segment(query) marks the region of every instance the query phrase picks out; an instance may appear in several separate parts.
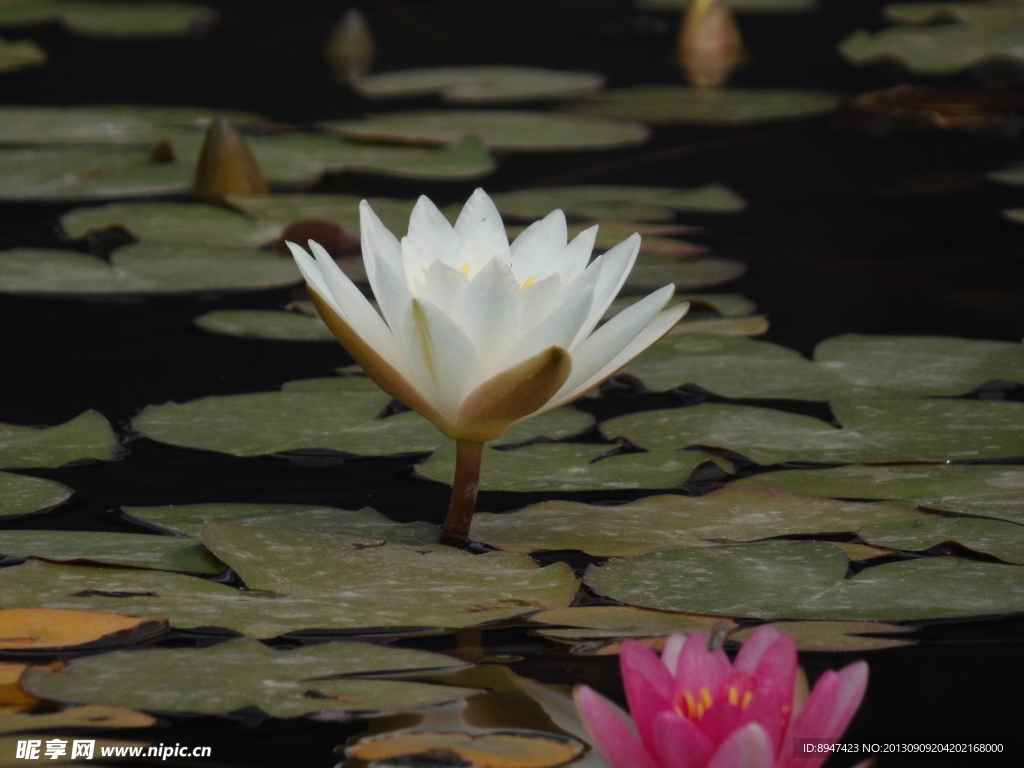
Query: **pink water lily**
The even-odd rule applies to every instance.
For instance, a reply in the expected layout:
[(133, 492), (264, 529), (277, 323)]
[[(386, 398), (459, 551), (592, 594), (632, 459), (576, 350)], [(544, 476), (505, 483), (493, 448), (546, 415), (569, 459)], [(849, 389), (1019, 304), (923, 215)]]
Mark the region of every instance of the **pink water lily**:
[(794, 757), (795, 739), (840, 739), (864, 697), (868, 675), (867, 663), (857, 661), (837, 672), (827, 671), (820, 677), (808, 698), (805, 687), (798, 685), (797, 651), (793, 640), (765, 624), (750, 635), (732, 664), (722, 649), (709, 650), (706, 634), (674, 635), (667, 641), (661, 658), (643, 644), (629, 640), (622, 645), (620, 660), (625, 690), (632, 716), (588, 687), (579, 685), (575, 692), (577, 706), (594, 745), (614, 768), (818, 768), (829, 755)]

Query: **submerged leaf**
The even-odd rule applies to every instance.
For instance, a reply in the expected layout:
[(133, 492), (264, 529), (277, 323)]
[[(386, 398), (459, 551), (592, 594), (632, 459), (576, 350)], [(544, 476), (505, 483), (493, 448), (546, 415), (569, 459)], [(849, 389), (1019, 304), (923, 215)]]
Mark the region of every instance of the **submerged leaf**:
[(354, 90), (369, 98), (389, 98), (438, 94), (446, 102), (471, 104), (480, 103), (505, 103), (523, 101), (572, 98), (601, 88), (605, 80), (603, 75), (591, 72), (563, 71), (521, 66), (466, 66), (411, 69), (385, 72), (358, 78), (353, 83)]
[(18, 650), (61, 649), (113, 638), (131, 638), (158, 630), (165, 626), (165, 622), (111, 613), (104, 613), (42, 609), (14, 609), (0, 610), (0, 648), (7, 651)]
[(70, 498), (73, 492), (70, 488), (53, 481), (5, 472), (0, 472), (0, 517), (27, 514), (60, 504)]
[(90, 458), (101, 460), (111, 460), (117, 455), (120, 446), (107, 420), (98, 412), (90, 410), (63, 424), (42, 429), (0, 423), (0, 466), (24, 468), (29, 467), (57, 467), (76, 460)]

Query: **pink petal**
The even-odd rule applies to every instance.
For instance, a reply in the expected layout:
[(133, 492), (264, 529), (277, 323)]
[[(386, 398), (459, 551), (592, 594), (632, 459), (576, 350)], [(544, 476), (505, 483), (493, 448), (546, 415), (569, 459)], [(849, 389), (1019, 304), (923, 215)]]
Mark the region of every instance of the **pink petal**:
[(705, 768), (715, 751), (715, 745), (701, 730), (698, 726), (688, 719), (681, 717), (674, 712), (663, 712), (655, 718), (653, 726), (653, 740), (652, 745), (654, 753), (661, 766), (676, 768)]
[[(795, 641), (789, 636), (780, 636), (763, 652), (752, 675), (758, 681), (771, 680), (777, 691), (782, 703), (791, 706), (794, 693), (794, 689), (797, 672), (797, 651)], [(781, 722), (783, 730), (788, 726), (789, 718)]]
[(729, 676), (732, 670), (728, 657), (721, 649), (711, 652), (707, 651), (707, 636), (701, 633), (696, 633), (688, 636), (678, 657), (675, 678), (675, 688), (677, 692), (688, 691), (698, 698), (701, 688), (707, 688), (709, 694), (714, 695)]
[(620, 652), (620, 663), (626, 697), (641, 738), (645, 744), (651, 744), (653, 720), (659, 713), (672, 708), (671, 698), (674, 691), (674, 685), (671, 675), (658, 656), (645, 645), (634, 641), (625, 641)]
[(768, 735), (760, 725), (752, 723), (733, 733), (718, 749), (707, 768), (772, 768), (774, 761), (774, 750)]
[(673, 676), (676, 674), (679, 655), (686, 640), (687, 635), (676, 633), (670, 636), (665, 643), (662, 651), (661, 658), (662, 662)]
[(753, 675), (761, 658), (770, 646), (782, 636), (773, 624), (765, 624), (756, 628), (743, 644), (735, 659), (734, 665), (737, 670)]
[(627, 714), (615, 704), (586, 686), (577, 686), (574, 692), (574, 699), (584, 725), (591, 739), (592, 744), (613, 768), (660, 768), (640, 741), (634, 724)]

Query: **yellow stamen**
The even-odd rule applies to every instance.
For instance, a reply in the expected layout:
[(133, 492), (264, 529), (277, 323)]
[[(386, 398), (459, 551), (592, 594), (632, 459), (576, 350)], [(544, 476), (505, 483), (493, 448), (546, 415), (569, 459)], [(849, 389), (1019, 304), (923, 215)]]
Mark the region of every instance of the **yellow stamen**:
[(683, 694), (686, 704), (686, 716), (691, 717), (695, 716), (696, 706), (696, 701), (692, 694), (688, 690)]
[(752, 691), (747, 691), (744, 695), (741, 704), (741, 708), (745, 710), (750, 704), (752, 700), (753, 696)]
[(713, 700), (709, 691), (706, 687), (702, 687), (700, 694), (700, 700), (703, 710), (710, 709), (713, 703)]
[(461, 271), (462, 275), (467, 276), (468, 276), (470, 270), (470, 266), (468, 262), (463, 264)]
[(536, 275), (532, 275), (520, 286), (520, 290), (524, 290), (534, 283), (538, 277)]
[(739, 697), (738, 692), (735, 686), (729, 687), (728, 696), (728, 700), (730, 705), (735, 707), (739, 705)]

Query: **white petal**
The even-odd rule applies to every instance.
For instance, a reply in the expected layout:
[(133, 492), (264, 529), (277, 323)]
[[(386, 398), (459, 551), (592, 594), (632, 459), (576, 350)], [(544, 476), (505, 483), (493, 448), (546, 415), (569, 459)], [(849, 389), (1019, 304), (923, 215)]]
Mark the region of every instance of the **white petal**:
[(316, 256), (316, 265), (328, 293), (324, 293), (314, 285), (314, 290), (327, 300), (338, 313), (363, 340), (403, 375), (408, 375), (409, 367), (401, 350), (391, 331), (364, 295), (339, 268), (324, 248), (314, 241), (309, 241), (310, 248)]
[(453, 423), (457, 421), (458, 410), (464, 397), (484, 381), (483, 367), (474, 345), (458, 325), (434, 305), (422, 299), (415, 299), (409, 303), (402, 321), (403, 330), (399, 335), (414, 373), (416, 383), (428, 401)]
[[(625, 312), (619, 314), (586, 341), (573, 356), (574, 369), (566, 383), (542, 411), (546, 411), (574, 400), (615, 373), (661, 338), (685, 315), (689, 305), (681, 304), (660, 312), (626, 344), (619, 348), (616, 342), (629, 335), (620, 328), (619, 339), (597, 339), (597, 335)], [(585, 380), (575, 386), (577, 368), (594, 370), (596, 363), (608, 354), (598, 346), (607, 343), (608, 350), (619, 349), (618, 353)], [(593, 347), (584, 349), (590, 345), (591, 339), (596, 339)], [(672, 296), (669, 292), (661, 306)], [(639, 306), (641, 302), (626, 310)]]
[(361, 247), (366, 271), (371, 288), (376, 295), (376, 282), (374, 254), (378, 255), (391, 265), (392, 269), (400, 269), (401, 261), (401, 249), (397, 239), (384, 225), (377, 216), (367, 201), (362, 200), (359, 207)]
[(415, 205), (411, 215), (407, 237), (414, 241), (431, 255), (428, 263), (438, 259), (452, 258), (459, 250), (460, 239), (454, 231), (450, 223), (435, 205), (425, 196), (421, 196)]
[(525, 288), (520, 289), (522, 300), (522, 309), (521, 320), (523, 333), (527, 332), (539, 321), (547, 317), (553, 309), (562, 289), (562, 280), (558, 274), (553, 274), (535, 281)]
[(557, 308), (520, 338), (500, 364), (498, 370), (505, 370), (553, 346), (559, 346), (566, 350), (576, 334), (580, 325), (587, 318), (593, 298), (593, 286), (586, 282), (576, 281), (579, 285), (569, 288), (560, 296), (565, 300), (558, 303)]
[(399, 273), (404, 275), (410, 290), (416, 293), (425, 280), (426, 274), (431, 265), (438, 262), (438, 258), (421, 244), (406, 235), (401, 242), (401, 253), (402, 267)]
[(523, 283), (531, 277), (540, 278), (545, 277), (553, 272), (554, 259), (559, 252), (566, 248), (567, 236), (567, 227), (564, 214), (559, 208), (542, 219), (533, 223), (520, 234), (510, 246), (513, 270), (519, 283)]
[(574, 349), (585, 340), (603, 316), (608, 307), (619, 292), (635, 262), (640, 246), (640, 236), (636, 234), (606, 252), (602, 257), (603, 264), (600, 276), (595, 286), (594, 299), (590, 314), (581, 328), (578, 336), (574, 341)]
[(423, 284), (419, 286), (417, 294), (433, 304), (450, 316), (453, 316), (454, 308), (461, 295), (469, 285), (469, 279), (459, 271), (438, 260), (429, 265)]
[(489, 376), (497, 372), (497, 367), (521, 336), (521, 319), (522, 297), (516, 280), (509, 266), (499, 259), (491, 259), (471, 281), (456, 303), (451, 316), (473, 342), (480, 356), (485, 374)]
[(560, 251), (556, 254), (552, 263), (552, 271), (556, 270), (562, 275), (563, 283), (567, 284), (576, 279), (588, 265), (594, 246), (599, 226), (595, 225), (583, 231)]
[(454, 226), (455, 233), (463, 238), (476, 229), (480, 222), (487, 219), (496, 224), (504, 231), (500, 214), (490, 197), (481, 188), (477, 188), (466, 202)]
[(459, 251), (452, 259), (445, 257), (445, 261), (461, 271), (468, 264), (470, 278), (493, 258), (498, 258), (510, 264), (510, 250), (501, 217), (490, 198), (481, 189), (477, 189), (466, 203), (455, 225), (455, 231), (461, 241)]
[(341, 308), (337, 306), (337, 301), (328, 287), (315, 260), (300, 246), (290, 241), (286, 241), (296, 263), (307, 284), (332, 305), (337, 311), (342, 312)]
[(401, 341), (403, 319), (413, 298), (404, 275), (398, 274), (382, 259), (377, 259), (376, 265), (378, 288), (375, 292), (375, 296), (382, 315), (395, 336)]

